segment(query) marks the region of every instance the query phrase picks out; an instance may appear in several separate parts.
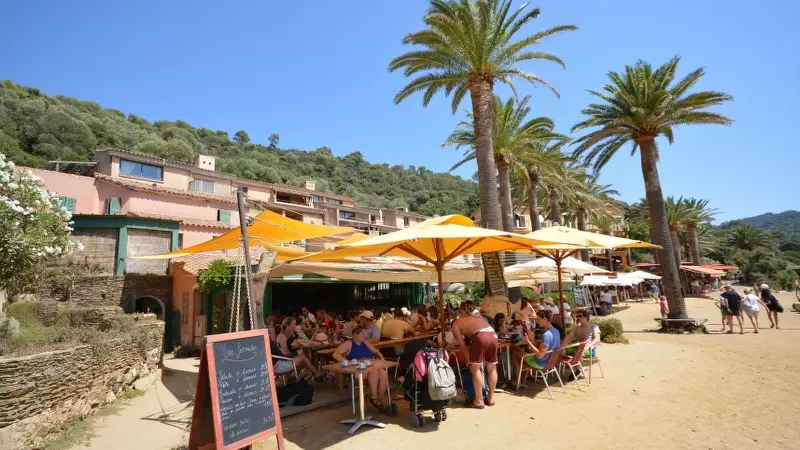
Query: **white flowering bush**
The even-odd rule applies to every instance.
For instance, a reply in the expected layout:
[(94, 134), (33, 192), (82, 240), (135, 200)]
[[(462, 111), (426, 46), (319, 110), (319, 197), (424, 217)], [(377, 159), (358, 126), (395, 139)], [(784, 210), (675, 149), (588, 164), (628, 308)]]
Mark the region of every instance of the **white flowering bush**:
[(0, 289), (9, 290), (20, 284), (25, 284), (23, 277), (30, 275), (46, 260), (67, 255), (81, 244), (70, 240), (71, 224), (71, 214), (59, 205), (58, 198), (43, 188), (39, 178), (29, 172), (19, 173), (15, 171), (13, 162), (7, 161), (5, 156), (0, 152)]

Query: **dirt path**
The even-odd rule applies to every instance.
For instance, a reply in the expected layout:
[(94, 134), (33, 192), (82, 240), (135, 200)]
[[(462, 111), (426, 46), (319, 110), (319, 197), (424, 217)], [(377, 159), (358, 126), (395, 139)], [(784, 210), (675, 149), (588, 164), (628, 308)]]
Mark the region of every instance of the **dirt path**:
[[(711, 299), (687, 299), (691, 316), (708, 318), (712, 335), (664, 335), (641, 331), (655, 327), (656, 304), (634, 304), (616, 315), (625, 325), (631, 345), (605, 345), (600, 349), (606, 377), (595, 371), (592, 387), (579, 392), (573, 383), (567, 386), (568, 394), (554, 389), (555, 400), (549, 400), (541, 385), (499, 395), (496, 406), (481, 411), (453, 406), (447, 422), (413, 430), (406, 402), (401, 402), (401, 414), (394, 418), (376, 415), (388, 425), (386, 429), (363, 429), (351, 437), (339, 420), (352, 417), (349, 404), (289, 418), (283, 422), (288, 449), (355, 448), (519, 448), (540, 443), (556, 449), (614, 449), (618, 448), (701, 449), (735, 449), (748, 448), (797, 449), (800, 435), (794, 420), (800, 416), (800, 405), (792, 382), (800, 370), (800, 361), (793, 357), (800, 334), (800, 314), (789, 312), (794, 294), (780, 296), (787, 312), (781, 315), (782, 330), (769, 330), (769, 321), (762, 315), (763, 332), (755, 335), (748, 324), (745, 335), (719, 335), (720, 316)], [(196, 360), (168, 360), (168, 366), (189, 365), (171, 369), (160, 387), (135, 400), (118, 415), (107, 417), (88, 448), (121, 450), (138, 449), (168, 450), (184, 442), (192, 394), (189, 371)], [(276, 448), (273, 442), (258, 443), (256, 450)]]

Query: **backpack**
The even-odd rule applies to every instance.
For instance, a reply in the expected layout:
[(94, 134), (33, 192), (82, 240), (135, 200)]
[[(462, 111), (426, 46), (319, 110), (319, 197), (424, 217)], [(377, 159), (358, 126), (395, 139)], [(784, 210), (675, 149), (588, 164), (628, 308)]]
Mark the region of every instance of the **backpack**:
[(428, 367), (428, 389), (431, 400), (448, 400), (456, 397), (456, 378), (453, 370), (445, 360), (442, 349), (438, 349), (435, 356), (429, 358)]
[(310, 404), (313, 400), (314, 386), (303, 380), (301, 380), (284, 386), (277, 386), (276, 390), (279, 406), (302, 406)]

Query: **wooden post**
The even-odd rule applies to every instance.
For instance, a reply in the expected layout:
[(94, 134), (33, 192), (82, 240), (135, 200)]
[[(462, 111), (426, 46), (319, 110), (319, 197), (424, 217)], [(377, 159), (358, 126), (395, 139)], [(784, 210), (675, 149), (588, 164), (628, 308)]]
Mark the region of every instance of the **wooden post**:
[[(254, 294), (252, 290), (252, 271), (249, 247), (249, 241), (247, 231), (247, 214), (243, 188), (239, 187), (236, 194), (243, 248), (244, 252), (244, 262), (247, 294), (247, 307), (243, 308), (243, 330), (249, 330), (258, 326), (251, 327), (251, 316), (253, 313), (253, 302)], [(253, 320), (253, 324), (259, 323), (259, 321)]]

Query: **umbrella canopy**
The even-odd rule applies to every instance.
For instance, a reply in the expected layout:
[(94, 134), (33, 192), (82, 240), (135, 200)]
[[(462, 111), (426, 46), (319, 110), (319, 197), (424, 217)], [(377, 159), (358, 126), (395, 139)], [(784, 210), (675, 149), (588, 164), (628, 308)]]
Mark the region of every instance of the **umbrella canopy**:
[[(285, 253), (288, 257), (301, 257), (305, 252), (290, 255), (283, 251), (276, 251), (276, 244), (286, 242), (300, 241), (313, 238), (348, 234), (352, 234), (356, 230), (346, 227), (337, 227), (313, 224), (295, 220), (270, 211), (263, 211), (255, 217), (252, 225), (248, 226), (248, 238), (250, 247), (262, 246), (281, 254)], [(167, 259), (205, 252), (235, 249), (241, 246), (242, 235), (241, 230), (237, 227), (213, 239), (190, 247), (162, 254), (145, 256), (137, 259)], [(359, 238), (351, 238), (355, 240)]]
[[(533, 239), (557, 242), (561, 244), (536, 246), (527, 250), (555, 260), (559, 289), (559, 309), (563, 312), (564, 301), (563, 296), (563, 286), (561, 274), (561, 266), (564, 259), (571, 256), (584, 249), (652, 248), (660, 248), (660, 246), (641, 241), (589, 232), (562, 226), (554, 226), (540, 229), (524, 235)], [(561, 314), (562, 328), (564, 327), (564, 315)]]
[[(556, 268), (556, 263), (554, 259), (548, 258), (539, 258), (528, 262), (516, 264), (505, 268), (506, 273), (512, 273), (521, 275), (545, 271), (555, 272)], [(576, 276), (580, 276), (595, 273), (611, 273), (607, 270), (587, 263), (573, 257), (564, 257), (561, 263), (561, 271)]]
[(657, 275), (647, 272), (641, 270), (637, 270), (637, 271), (626, 273), (625, 276), (631, 276), (640, 278), (644, 280), (658, 280), (662, 278), (661, 276)]
[[(433, 265), (437, 272), (438, 282), (439, 306), (441, 317), (441, 329), (445, 329), (444, 302), (442, 289), (444, 265), (460, 255), (530, 248), (539, 245), (555, 245), (559, 241), (548, 241), (512, 233), (475, 227), (471, 219), (460, 215), (452, 215), (427, 220), (417, 225), (382, 236), (373, 237), (357, 242), (340, 246), (296, 260), (305, 262), (316, 261), (326, 261), (350, 257), (383, 256), (412, 257), (425, 261)], [(444, 345), (444, 338), (439, 341)]]

